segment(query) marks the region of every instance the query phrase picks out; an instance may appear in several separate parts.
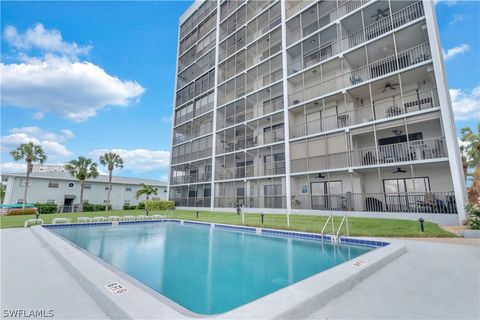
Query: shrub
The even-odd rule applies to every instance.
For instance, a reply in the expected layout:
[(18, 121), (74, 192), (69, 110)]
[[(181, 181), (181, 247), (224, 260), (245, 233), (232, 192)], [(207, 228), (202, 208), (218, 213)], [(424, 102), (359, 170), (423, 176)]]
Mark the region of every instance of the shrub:
[(11, 216), (24, 215), (33, 215), (37, 214), (37, 209), (35, 208), (27, 208), (23, 209), (11, 209), (9, 210), (7, 215)]
[(35, 206), (40, 214), (50, 214), (57, 213), (58, 211), (58, 206), (54, 204), (36, 203)]
[(144, 210), (145, 208), (145, 203), (143, 202), (139, 202), (137, 206), (136, 205), (136, 209), (140, 210)]
[(472, 229), (476, 230), (480, 230), (480, 204), (478, 204), (472, 205), (470, 204), (466, 206), (467, 216), (465, 223), (466, 224)]
[(148, 201), (148, 206), (149, 210), (174, 210), (175, 208), (175, 202), (173, 201), (164, 200), (160, 200), (158, 201)]
[(123, 208), (123, 210), (133, 210), (137, 209), (137, 206), (133, 205), (124, 205)]
[(95, 209), (93, 204), (88, 203), (84, 203), (83, 206), (83, 212), (91, 212), (96, 211), (93, 209)]

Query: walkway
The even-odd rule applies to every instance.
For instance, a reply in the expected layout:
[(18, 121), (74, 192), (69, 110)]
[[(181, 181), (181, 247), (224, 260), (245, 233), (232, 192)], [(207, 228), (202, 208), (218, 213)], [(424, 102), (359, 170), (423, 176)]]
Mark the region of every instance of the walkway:
[[(42, 245), (29, 229), (4, 229), (0, 229), (1, 251), (1, 290), (0, 294), (1, 300), (2, 320), (5, 316), (5, 310), (12, 312), (18, 309), (24, 310), (27, 314), (32, 311), (43, 310), (47, 316), (50, 308), (54, 313), (53, 319), (106, 319), (106, 315), (95, 302), (63, 268), (55, 258)], [(36, 317), (28, 317), (31, 319)]]

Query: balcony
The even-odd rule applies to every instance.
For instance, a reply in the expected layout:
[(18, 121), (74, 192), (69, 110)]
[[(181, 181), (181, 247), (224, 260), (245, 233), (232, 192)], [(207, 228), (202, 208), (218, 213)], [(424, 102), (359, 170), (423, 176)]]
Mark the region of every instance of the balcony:
[(354, 150), (295, 160), (291, 160), (291, 171), (294, 173), (298, 172), (321, 171), (348, 168), (349, 167), (360, 167), (374, 165), (389, 164), (393, 163), (426, 160), (444, 158), (448, 156), (444, 137), (437, 138), (418, 140), (413, 141), (359, 149)]
[(320, 83), (308, 86), (305, 88), (302, 87), (289, 95), (289, 106), (296, 105), (306, 101), (338, 91), (353, 86), (359, 85), (369, 80), (375, 79), (389, 74), (430, 60), (431, 58), (429, 43), (424, 43), (408, 49), (380, 60), (368, 64), (338, 76), (334, 74), (320, 76)]
[(183, 184), (196, 183), (203, 182), (207, 182), (211, 181), (212, 176), (211, 172), (207, 172), (203, 173), (200, 173), (187, 175), (172, 177), (171, 179), (171, 183), (172, 185)]
[(352, 48), (372, 39), (380, 36), (392, 30), (422, 17), (424, 14), (423, 6), (421, 2), (417, 2), (404, 8), (365, 27), (355, 31), (347, 35), (342, 38), (342, 50), (346, 50)]
[(304, 122), (290, 127), (290, 138), (297, 138), (318, 133), (337, 129), (383, 119), (389, 118), (423, 110), (439, 107), (438, 95), (436, 89), (420, 91), (418, 90), (376, 101), (372, 105), (353, 109), (345, 112), (341, 112), (335, 115), (323, 117), (319, 119)]
[[(318, 20), (319, 21), (327, 15), (331, 15), (332, 21), (349, 13), (357, 9), (371, 0), (348, 0), (346, 1), (337, 1), (341, 4), (335, 9), (331, 11), (327, 14), (321, 16)], [(303, 9), (312, 4), (313, 1), (303, 0), (298, 1), (287, 1), (287, 5), (286, 12), (287, 18), (291, 17), (299, 12)]]
[(210, 197), (179, 197), (177, 198), (170, 198), (170, 200), (175, 202), (175, 206), (178, 207), (210, 207), (211, 199)]
[(224, 208), (235, 208), (239, 204), (243, 205), (246, 208), (267, 208), (286, 209), (286, 197), (282, 195), (272, 195), (270, 196), (253, 196), (221, 197), (215, 197), (215, 207)]
[(436, 214), (440, 213), (447, 214), (456, 214), (457, 212), (454, 192), (405, 192), (401, 193), (354, 193), (334, 194), (312, 195), (292, 195), (292, 209), (320, 210), (331, 211), (356, 211), (379, 212), (425, 213), (429, 213)]

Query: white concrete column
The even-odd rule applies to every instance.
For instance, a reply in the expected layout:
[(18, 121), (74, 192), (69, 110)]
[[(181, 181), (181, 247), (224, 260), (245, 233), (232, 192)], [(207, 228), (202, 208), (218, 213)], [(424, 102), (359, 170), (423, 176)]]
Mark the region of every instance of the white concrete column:
[(283, 78), (283, 90), (284, 112), (285, 143), (285, 169), (286, 179), (285, 183), (286, 191), (287, 221), (287, 226), (290, 226), (291, 202), (291, 184), (290, 177), (291, 171), (290, 164), (289, 133), (289, 123), (288, 100), (288, 85), (287, 78), (288, 74), (287, 65), (286, 36), (286, 14), (285, 1), (280, 1), (281, 5), (281, 20), (282, 42), (282, 56)]
[(448, 83), (444, 67), (444, 60), (442, 48), (436, 20), (434, 5), (433, 1), (423, 0), (423, 4), (426, 18), (427, 29), (434, 69), (436, 83), (440, 105), (441, 117), (445, 135), (445, 139), (448, 153), (449, 163), (453, 185), (456, 201), (459, 223), (465, 219), (465, 211), (464, 206), (467, 201), (465, 178), (464, 176), (455, 125), (455, 121), (450, 96), (448, 89)]
[(219, 56), (220, 34), (220, 1), (217, 1), (217, 11), (216, 34), (215, 57), (215, 67), (214, 94), (213, 120), (212, 137), (212, 161), (211, 166), (212, 170), (211, 185), (211, 196), (210, 211), (214, 211), (215, 201), (215, 179), (216, 163), (215, 159), (216, 147), (216, 134), (217, 114), (218, 98), (217, 100), (218, 86), (218, 72)]

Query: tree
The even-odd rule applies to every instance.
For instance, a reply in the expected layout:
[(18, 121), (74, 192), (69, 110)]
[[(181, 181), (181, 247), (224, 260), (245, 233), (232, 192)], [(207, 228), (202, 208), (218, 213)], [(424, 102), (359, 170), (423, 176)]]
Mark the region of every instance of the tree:
[(1, 184), (0, 187), (0, 204), (2, 204), (3, 203), (6, 192), (6, 186), (3, 184)]
[(141, 185), (141, 189), (138, 190), (136, 194), (136, 199), (138, 200), (140, 196), (144, 195), (145, 193), (146, 197), (145, 208), (147, 216), (149, 214), (148, 203), (150, 195), (157, 195), (158, 189), (158, 188), (148, 185), (142, 183)]
[(461, 147), (462, 160), (465, 162), (464, 167), (465, 165), (468, 171), (469, 168), (473, 169), (473, 174), (469, 174), (467, 175), (473, 178), (472, 184), (468, 191), (469, 195), (469, 200), (473, 203), (480, 202), (480, 122), (478, 122), (477, 127), (477, 133), (474, 133), (471, 128), (467, 127), (461, 129), (461, 136), (460, 140), (464, 143)]
[(101, 156), (100, 155), (99, 161), (101, 165), (106, 166), (109, 172), (108, 192), (107, 197), (107, 201), (106, 210), (107, 212), (110, 204), (110, 197), (112, 185), (112, 173), (115, 167), (116, 168), (123, 168), (123, 159), (117, 154), (112, 152), (108, 152)]
[(26, 161), (27, 167), (25, 186), (22, 202), (22, 208), (24, 210), (27, 199), (27, 194), (29, 182), (30, 174), (32, 171), (34, 161), (35, 162), (43, 163), (46, 161), (47, 157), (44, 152), (41, 146), (30, 142), (26, 144), (21, 144), (18, 148), (10, 152), (10, 154), (15, 161), (24, 160)]
[(65, 169), (75, 178), (80, 181), (80, 195), (79, 212), (83, 212), (83, 202), (84, 184), (87, 179), (91, 178), (95, 178), (98, 176), (97, 165), (92, 159), (87, 158), (80, 156), (78, 159), (69, 161), (65, 166)]

